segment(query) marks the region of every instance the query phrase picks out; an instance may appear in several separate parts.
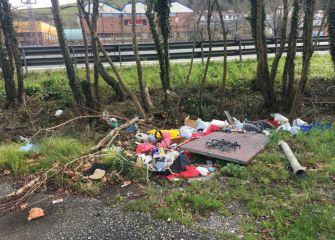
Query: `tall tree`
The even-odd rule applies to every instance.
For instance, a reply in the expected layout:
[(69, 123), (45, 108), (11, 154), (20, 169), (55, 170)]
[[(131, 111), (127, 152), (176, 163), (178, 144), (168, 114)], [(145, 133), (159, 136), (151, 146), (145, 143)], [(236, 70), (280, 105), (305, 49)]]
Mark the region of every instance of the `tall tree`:
[[(89, 4), (88, 11), (85, 11), (85, 6), (83, 2), (79, 0), (76, 1), (80, 9), (91, 34), (91, 43), (93, 55), (94, 63), (94, 86), (95, 94), (97, 102), (97, 105), (100, 109), (101, 105), (99, 89), (99, 74), (106, 83), (112, 87), (115, 93), (116, 97), (118, 101), (124, 101), (124, 93), (121, 86), (115, 78), (109, 74), (103, 66), (100, 60), (99, 53), (99, 48), (97, 38), (97, 22), (99, 14), (99, 1), (93, 1), (93, 5)], [(91, 13), (91, 6), (93, 11)]]
[(228, 55), (227, 48), (227, 33), (225, 25), (221, 7), (217, 0), (215, 0), (218, 12), (219, 12), (219, 16), (221, 24), (223, 36), (224, 44), (224, 51), (223, 70), (223, 75), (221, 91), (220, 98), (220, 102), (219, 106), (220, 106), (219, 112), (221, 116), (222, 116), (224, 108), (224, 98), (226, 94), (226, 90), (227, 74), (227, 59)]
[(292, 106), (290, 113), (290, 117), (291, 121), (294, 118), (299, 104), (300, 98), (305, 89), (306, 84), (308, 79), (308, 75), (310, 66), (310, 61), (313, 54), (314, 49), (313, 42), (313, 27), (315, 8), (315, 0), (304, 0), (304, 16), (303, 33), (302, 38), (303, 36), (303, 63), (301, 75), (299, 83), (293, 99)]
[(165, 62), (165, 72), (166, 76), (165, 79), (167, 86), (168, 91), (170, 88), (170, 65), (169, 44), (169, 40), (171, 28), (170, 19), (170, 14), (171, 0), (156, 0), (155, 2), (154, 9), (157, 14), (157, 22), (162, 36), (163, 42), (163, 47)]
[(12, 107), (16, 107), (16, 94), (17, 94), (15, 81), (14, 79), (13, 56), (8, 28), (7, 14), (4, 9), (3, 2), (0, 2), (0, 31), (1, 29), (0, 36), (0, 64), (2, 71), (2, 75), (4, 79), (5, 91), (6, 97), (6, 101), (5, 108)]
[(335, 3), (332, 1), (330, 1), (329, 13), (328, 18), (328, 30), (330, 42), (330, 51), (334, 65), (335, 63)]
[(15, 67), (17, 79), (17, 98), (19, 103), (23, 103), (24, 97), (24, 77), (22, 69), (21, 56), (21, 54), (18, 45), (18, 41), (16, 32), (14, 27), (13, 20), (13, 16), (10, 4), (9, 4), (8, 0), (1, 1), (4, 17), (3, 22), (4, 20), (5, 29), (4, 29), (6, 33), (4, 35), (6, 39), (7, 36), (9, 44), (8, 47), (10, 47), (12, 51), (10, 51), (13, 56)]
[[(83, 14), (81, 9), (78, 5), (78, 15), (81, 28), (82, 32), (84, 48), (85, 68), (86, 80), (82, 81), (82, 85), (83, 93), (85, 98), (86, 106), (89, 108), (95, 108), (95, 102), (94, 97), (92, 92), (91, 79), (90, 74), (89, 59), (89, 55), (88, 42), (84, 26), (83, 18)], [(81, 0), (83, 4), (84, 4), (84, 0)]]
[(268, 65), (267, 46), (265, 32), (265, 21), (266, 17), (265, 10), (265, 4), (264, 0), (250, 0), (251, 6), (251, 10), (250, 23), (252, 31), (252, 35), (255, 42), (258, 63), (257, 68), (257, 82), (261, 87), (264, 100), (266, 107), (270, 109), (274, 107), (275, 103), (275, 96), (274, 91), (275, 79), (277, 74), (278, 66), (280, 60), (285, 49), (286, 39), (286, 33), (288, 17), (288, 0), (283, 0), (283, 17), (281, 31), (281, 42), (280, 46), (277, 51), (270, 72)]
[[(125, 92), (130, 96), (137, 110), (139, 115), (143, 118), (146, 118), (146, 114), (137, 97), (131, 90), (122, 77), (114, 64), (114, 63), (108, 54), (100, 40), (96, 33), (96, 32), (93, 31), (89, 16), (86, 11), (84, 14), (85, 20), (87, 24), (93, 38), (94, 42), (96, 42), (99, 48), (103, 55), (107, 60), (120, 85)], [(77, 1), (84, 13), (85, 9), (84, 11), (85, 8), (84, 5), (79, 2), (81, 1)], [(93, 0), (93, 4), (99, 5), (99, 0)]]
[(203, 75), (200, 83), (199, 92), (199, 102), (198, 107), (199, 115), (202, 116), (203, 116), (203, 93), (207, 77), (207, 75), (211, 58), (212, 52), (212, 35), (211, 24), (212, 14), (214, 6), (215, 1), (207, 0), (207, 30), (209, 45), (209, 51)]
[(190, 65), (187, 77), (186, 76), (185, 84), (188, 84), (190, 80), (191, 72), (192, 74), (194, 60), (195, 50), (197, 42), (197, 38), (199, 33), (200, 27), (200, 23), (203, 13), (202, 9), (197, 19), (198, 20), (194, 22), (194, 27), (193, 40), (192, 53)]
[(72, 59), (71, 59), (68, 47), (65, 36), (64, 31), (62, 20), (60, 14), (59, 1), (57, 0), (51, 0), (52, 6), (52, 10), (55, 26), (57, 30), (59, 44), (61, 49), (65, 64), (71, 90), (76, 103), (79, 105), (83, 105), (83, 97), (79, 82), (77, 78), (76, 79), (76, 75)]
[(290, 111), (294, 93), (293, 85), (294, 87), (295, 71), (295, 60), (297, 48), (297, 41), (299, 24), (300, 20), (301, 0), (294, 0), (293, 4), (293, 8), (291, 18), (290, 31), (288, 39), (288, 47), (286, 59), (283, 72), (282, 79), (282, 100), (285, 111)]
[(136, 0), (132, 0), (132, 31), (133, 37), (132, 35), (133, 47), (134, 55), (136, 63), (137, 73), (137, 75), (139, 86), (141, 97), (142, 104), (144, 108), (144, 110), (148, 112), (149, 108), (149, 104), (150, 100), (147, 99), (147, 95), (145, 89), (145, 84), (143, 79), (143, 75), (142, 66), (139, 54), (138, 44), (137, 41), (136, 22)]

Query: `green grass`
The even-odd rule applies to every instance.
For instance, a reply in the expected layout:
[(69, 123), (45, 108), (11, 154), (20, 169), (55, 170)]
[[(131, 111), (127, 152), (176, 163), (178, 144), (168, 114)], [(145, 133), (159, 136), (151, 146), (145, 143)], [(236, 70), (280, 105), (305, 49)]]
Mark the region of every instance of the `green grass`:
[[(26, 93), (31, 96), (38, 96), (43, 99), (63, 99), (68, 102), (71, 96), (65, 71), (61, 70), (56, 71), (30, 72), (27, 76), (25, 82)], [(234, 61), (228, 62), (228, 79), (227, 84), (228, 88), (241, 87), (250, 88), (250, 83), (255, 77), (257, 62), (254, 60), (246, 60), (241, 63)], [(329, 79), (334, 77), (334, 70), (330, 55), (314, 55), (311, 62), (311, 69), (309, 74), (309, 78)], [(188, 64), (171, 64), (171, 84), (173, 88), (180, 89), (185, 88), (185, 81), (189, 66)], [(158, 65), (145, 65), (143, 69), (143, 76), (149, 87), (154, 89), (161, 88)], [(207, 79), (208, 84), (219, 84), (222, 79), (222, 64), (220, 61), (210, 62), (209, 73)], [(138, 88), (136, 68), (132, 66), (128, 66), (120, 68), (120, 73), (133, 90)], [(201, 64), (195, 64), (192, 72), (190, 86), (196, 87), (201, 79), (204, 66)], [(107, 94), (113, 94), (112, 89), (102, 80), (100, 80), (102, 91)], [(301, 57), (296, 58), (296, 78), (300, 77), (301, 65)], [(279, 87), (281, 74), (283, 70), (284, 60), (280, 62), (277, 78), (277, 84)], [(78, 75), (80, 79), (84, 79), (85, 75), (84, 69), (78, 69)], [(4, 98), (4, 87), (2, 83), (0, 86), (0, 97)], [(112, 74), (111, 68), (107, 70)]]
[(0, 167), (12, 171), (16, 175), (23, 175), (51, 168), (52, 164), (55, 162), (65, 163), (81, 155), (89, 149), (89, 146), (81, 141), (80, 140), (67, 137), (55, 137), (51, 138), (43, 138), (39, 140), (36, 144), (38, 145), (39, 151), (38, 153), (28, 152), (29, 153), (19, 151), (20, 145), (15, 143), (9, 144), (0, 144)]

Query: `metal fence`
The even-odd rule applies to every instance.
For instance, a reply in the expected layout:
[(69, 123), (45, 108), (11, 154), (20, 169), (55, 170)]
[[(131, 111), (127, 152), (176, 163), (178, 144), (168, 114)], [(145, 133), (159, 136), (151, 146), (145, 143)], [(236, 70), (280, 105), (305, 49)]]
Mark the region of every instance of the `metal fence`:
[[(21, 47), (22, 56), (25, 68), (28, 69), (28, 67), (64, 65), (64, 61), (62, 56), (60, 47), (56, 46), (52, 46), (48, 47)], [(243, 56), (256, 54), (256, 50), (252, 39), (247, 39), (235, 41), (231, 40), (227, 42), (228, 50), (228, 56), (239, 56), (240, 61), (243, 61)], [(131, 62), (135, 61), (134, 57), (132, 44), (126, 44), (122, 45), (105, 45), (105, 48), (112, 60), (121, 64), (123, 62)], [(170, 43), (170, 59), (190, 59), (192, 56), (193, 42), (182, 42), (178, 43)], [(154, 44), (150, 43), (151, 44), (139, 44), (139, 50), (141, 61), (151, 61), (158, 60)], [(85, 50), (83, 46), (68, 46), (72, 57), (75, 64), (81, 64), (85, 62), (84, 52)], [(209, 42), (197, 42), (195, 47), (194, 58), (196, 58), (204, 60), (208, 55)], [(222, 41), (213, 41), (212, 57), (221, 57), (225, 54), (223, 48), (224, 42)], [(329, 37), (320, 37), (316, 47), (316, 51), (329, 51)], [(280, 39), (267, 39), (268, 49), (268, 53), (275, 53), (280, 43)], [(302, 38), (299, 38), (297, 42), (297, 51), (302, 52)], [(89, 46), (89, 61), (93, 63), (93, 56), (91, 48)], [(105, 62), (107, 60), (101, 55), (101, 61)]]

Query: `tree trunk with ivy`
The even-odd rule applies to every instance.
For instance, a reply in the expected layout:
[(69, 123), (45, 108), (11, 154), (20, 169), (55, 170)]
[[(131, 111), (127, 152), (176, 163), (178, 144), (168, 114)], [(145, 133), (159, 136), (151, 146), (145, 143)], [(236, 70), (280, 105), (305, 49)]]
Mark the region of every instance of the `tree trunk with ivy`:
[(134, 57), (136, 62), (137, 74), (137, 75), (141, 97), (141, 101), (143, 105), (144, 111), (148, 112), (150, 108), (149, 105), (150, 100), (146, 98), (150, 96), (146, 94), (144, 79), (143, 81), (143, 75), (142, 66), (139, 54), (137, 39), (136, 24), (136, 1), (132, 0), (132, 32), (133, 36), (132, 37), (133, 45)]
[(167, 90), (170, 90), (170, 65), (169, 44), (169, 40), (171, 27), (170, 22), (170, 14), (171, 0), (157, 0), (159, 1), (155, 1), (154, 9), (157, 14), (157, 21), (162, 37), (163, 43), (163, 47), (165, 66), (165, 78)]
[[(8, 30), (6, 15), (4, 11), (4, 7), (2, 2), (0, 2), (0, 25), (1, 29), (0, 36), (0, 64), (4, 81), (6, 98), (5, 108), (14, 108), (16, 105), (16, 99), (17, 95), (16, 86), (14, 78), (14, 74), (13, 61), (12, 52), (8, 38), (7, 33), (8, 35)], [(6, 39), (7, 36), (7, 41)]]
[(289, 35), (288, 40), (287, 54), (283, 72), (282, 79), (282, 101), (285, 111), (290, 111), (294, 93), (295, 68), (295, 60), (297, 48), (297, 44), (298, 30), (300, 20), (301, 0), (294, 0), (292, 13), (291, 20), (291, 27)]
[(154, 5), (155, 1), (156, 0), (147, 0), (147, 4), (146, 15), (147, 18), (149, 23), (150, 29), (155, 46), (159, 63), (160, 71), (160, 77), (163, 89), (165, 95), (167, 95), (168, 85), (166, 79), (166, 71), (164, 54), (162, 44), (160, 39), (155, 21)]
[(65, 36), (64, 31), (62, 20), (60, 14), (59, 1), (57, 0), (51, 0), (52, 6), (52, 10), (55, 26), (57, 31), (59, 44), (61, 49), (65, 64), (71, 90), (76, 103), (79, 105), (83, 105), (83, 97), (81, 89), (79, 82), (76, 77), (75, 71), (72, 59), (71, 59), (68, 47)]
[(314, 49), (313, 42), (313, 25), (315, 9), (315, 0), (305, 0), (304, 5), (304, 13), (303, 36), (303, 64), (302, 68), (301, 77), (296, 91), (293, 99), (292, 106), (289, 117), (291, 121), (295, 117), (299, 104), (301, 96), (305, 89), (306, 84), (308, 80), (308, 76), (310, 65), (311, 58), (313, 54)]
[(335, 66), (335, 3), (331, 1), (330, 6), (328, 18), (328, 29), (330, 44), (330, 53), (334, 64)]
[(16, 32), (14, 26), (13, 21), (13, 17), (10, 4), (9, 4), (8, 0), (3, 0), (2, 3), (4, 18), (4, 23), (6, 26), (6, 32), (4, 36), (10, 39), (8, 41), (10, 46), (13, 57), (13, 59), (15, 66), (17, 81), (17, 98), (19, 103), (23, 103), (24, 99), (24, 77), (22, 69), (21, 56), (20, 49), (19, 51), (18, 45), (18, 41)]
[[(82, 32), (84, 48), (85, 66), (85, 70), (86, 80), (82, 81), (82, 88), (85, 99), (86, 107), (90, 108), (91, 109), (95, 109), (96, 107), (94, 96), (92, 91), (92, 87), (90, 74), (89, 59), (89, 54), (88, 43), (84, 27), (83, 16), (81, 8), (78, 5), (78, 15), (81, 28)], [(84, 0), (80, 0), (83, 2), (84, 4)]]

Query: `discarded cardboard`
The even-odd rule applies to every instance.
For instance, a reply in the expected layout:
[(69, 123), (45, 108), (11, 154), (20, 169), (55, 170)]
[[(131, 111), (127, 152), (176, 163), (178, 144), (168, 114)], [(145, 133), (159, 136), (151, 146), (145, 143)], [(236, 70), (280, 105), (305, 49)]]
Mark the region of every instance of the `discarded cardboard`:
[(191, 116), (187, 116), (184, 120), (184, 126), (188, 126), (192, 128), (197, 128), (198, 122), (197, 124), (197, 120), (193, 120), (189, 118)]

